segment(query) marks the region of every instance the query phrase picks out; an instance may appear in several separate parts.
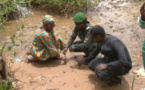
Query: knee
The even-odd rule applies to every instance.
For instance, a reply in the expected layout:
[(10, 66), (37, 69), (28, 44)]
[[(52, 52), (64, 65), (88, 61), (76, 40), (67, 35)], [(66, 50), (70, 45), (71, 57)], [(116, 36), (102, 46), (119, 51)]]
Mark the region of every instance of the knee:
[(91, 61), (88, 65), (89, 68), (94, 71), (94, 66), (92, 65), (93, 63)]

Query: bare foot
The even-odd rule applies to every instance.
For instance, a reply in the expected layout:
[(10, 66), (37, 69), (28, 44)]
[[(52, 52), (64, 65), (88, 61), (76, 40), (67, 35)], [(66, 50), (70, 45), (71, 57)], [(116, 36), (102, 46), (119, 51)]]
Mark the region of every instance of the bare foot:
[(34, 57), (32, 55), (28, 55), (27, 58), (28, 62), (33, 62), (34, 61)]

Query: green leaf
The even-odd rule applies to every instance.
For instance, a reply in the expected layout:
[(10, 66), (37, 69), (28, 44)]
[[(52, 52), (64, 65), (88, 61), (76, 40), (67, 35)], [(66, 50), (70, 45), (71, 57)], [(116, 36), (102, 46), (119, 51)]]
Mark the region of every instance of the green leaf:
[(16, 52), (14, 50), (14, 57), (16, 57)]
[(6, 89), (9, 90), (14, 90), (13, 85), (12, 87), (12, 82), (9, 78), (6, 86)]
[(0, 55), (2, 55), (2, 53), (6, 45), (6, 42), (5, 42), (0, 50)]
[(2, 90), (6, 90), (5, 82), (3, 80), (1, 84), (2, 84)]
[(23, 44), (23, 40), (21, 39), (20, 38), (20, 43)]
[(15, 46), (15, 42), (13, 38), (14, 37), (11, 37), (11, 41), (14, 46)]
[(10, 51), (11, 51), (12, 47), (10, 46), (8, 46), (7, 50)]
[(22, 24), (21, 29), (24, 29), (24, 25), (23, 26)]

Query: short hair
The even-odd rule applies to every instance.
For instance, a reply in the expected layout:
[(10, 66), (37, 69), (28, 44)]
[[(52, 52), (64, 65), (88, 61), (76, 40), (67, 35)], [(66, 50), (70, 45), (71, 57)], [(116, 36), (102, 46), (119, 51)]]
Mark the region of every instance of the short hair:
[(105, 36), (106, 34), (104, 28), (98, 25), (95, 25), (95, 27), (94, 25), (90, 31), (90, 34), (94, 36), (96, 36), (100, 35), (101, 36)]

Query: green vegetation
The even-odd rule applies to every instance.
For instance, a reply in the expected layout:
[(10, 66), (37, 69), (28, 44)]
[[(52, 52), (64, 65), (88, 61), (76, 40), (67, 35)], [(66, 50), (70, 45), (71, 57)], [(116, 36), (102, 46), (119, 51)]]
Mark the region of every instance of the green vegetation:
[(4, 49), (5, 49), (6, 43), (6, 41), (1, 48), (0, 51), (0, 56), (1, 56)]
[(15, 46), (15, 42), (13, 38), (14, 37), (11, 37), (11, 41), (14, 46)]
[(6, 84), (3, 80), (0, 84), (0, 90), (15, 90), (12, 85), (12, 81), (10, 80), (8, 80)]
[(32, 4), (33, 3), (40, 5), (47, 5), (47, 7), (51, 9), (48, 10), (55, 13), (64, 14), (72, 14), (79, 11), (86, 11), (88, 6), (92, 6), (91, 7), (95, 5), (99, 5), (98, 4), (100, 0), (32, 0)]
[(31, 0), (27, 0), (29, 1), (27, 2), (24, 0), (0, 0), (0, 24), (5, 23), (11, 16), (11, 18), (14, 17), (14, 13), (18, 12), (17, 11), (17, 4), (21, 6), (25, 6), (24, 5), (26, 6), (27, 4), (28, 6)]
[[(15, 17), (13, 13), (16, 13), (17, 11), (17, 4), (21, 6), (34, 7), (32, 6), (38, 7), (38, 8), (42, 6), (46, 6), (47, 12), (49, 8), (49, 10), (51, 13), (60, 14), (74, 14), (76, 12), (81, 11), (85, 12), (87, 10), (87, 6), (88, 7), (92, 6), (91, 7), (98, 4), (100, 0), (0, 0), (0, 26), (3, 22), (4, 23), (9, 19), (9, 15), (11, 18), (12, 16)], [(2, 27), (1, 29), (3, 29)]]

